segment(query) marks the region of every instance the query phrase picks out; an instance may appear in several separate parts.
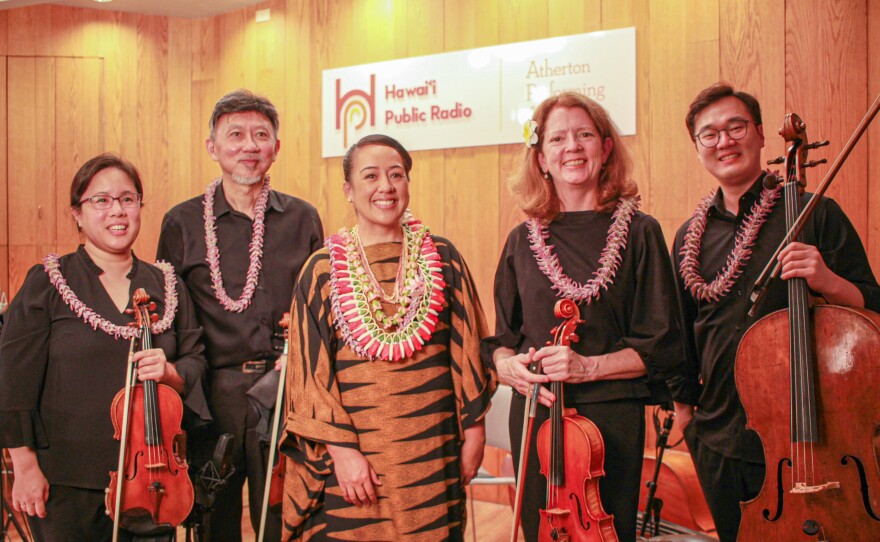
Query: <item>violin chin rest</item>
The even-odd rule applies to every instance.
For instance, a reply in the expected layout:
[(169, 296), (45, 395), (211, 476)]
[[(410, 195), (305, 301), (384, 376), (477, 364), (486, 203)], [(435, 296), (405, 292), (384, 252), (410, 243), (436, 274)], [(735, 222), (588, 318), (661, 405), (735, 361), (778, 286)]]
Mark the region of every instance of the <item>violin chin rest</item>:
[(175, 527), (167, 523), (161, 524), (156, 524), (153, 520), (148, 510), (141, 508), (131, 508), (122, 513), (120, 524), (122, 528), (136, 535), (143, 536), (158, 536), (175, 532)]

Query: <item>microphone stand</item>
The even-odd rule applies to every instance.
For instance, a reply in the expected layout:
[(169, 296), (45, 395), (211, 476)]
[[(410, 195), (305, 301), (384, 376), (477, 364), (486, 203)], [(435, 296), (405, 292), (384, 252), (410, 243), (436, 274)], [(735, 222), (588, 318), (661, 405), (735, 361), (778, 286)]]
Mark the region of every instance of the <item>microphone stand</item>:
[(655, 467), (652, 479), (645, 483), (649, 490), (644, 513), (643, 515), (640, 536), (644, 538), (649, 521), (653, 524), (653, 528), (651, 536), (655, 536), (659, 533), (660, 521), (660, 513), (663, 506), (663, 500), (656, 497), (657, 484), (662, 464), (663, 455), (668, 446), (668, 440), (674, 421), (674, 413), (670, 412), (664, 422), (662, 430), (657, 436), (657, 444), (656, 442), (657, 456), (655, 462)]
[(218, 440), (212, 458), (198, 471), (194, 486), (195, 490), (195, 502), (192, 512), (184, 523), (186, 530), (185, 542), (211, 542), (210, 521), (216, 496), (228, 485), (228, 480), (232, 477), (236, 470), (231, 463), (231, 455), (234, 437), (231, 433), (224, 433)]

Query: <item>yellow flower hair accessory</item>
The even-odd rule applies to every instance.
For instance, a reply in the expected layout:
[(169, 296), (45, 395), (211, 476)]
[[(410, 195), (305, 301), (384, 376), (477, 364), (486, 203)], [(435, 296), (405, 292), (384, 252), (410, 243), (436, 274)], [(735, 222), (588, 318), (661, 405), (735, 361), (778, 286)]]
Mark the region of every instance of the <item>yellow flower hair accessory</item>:
[(533, 120), (528, 120), (523, 126), (523, 137), (528, 148), (535, 146), (538, 142), (538, 137), (537, 132), (538, 124)]

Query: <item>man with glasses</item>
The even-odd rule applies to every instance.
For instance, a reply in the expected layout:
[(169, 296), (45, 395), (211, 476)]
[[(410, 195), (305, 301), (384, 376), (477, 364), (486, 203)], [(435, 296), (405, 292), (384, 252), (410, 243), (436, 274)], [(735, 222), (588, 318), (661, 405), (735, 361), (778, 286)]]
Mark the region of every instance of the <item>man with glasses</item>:
[[(724, 83), (716, 83), (699, 93), (686, 115), (686, 124), (701, 164), (717, 180), (718, 188), (700, 202), (693, 216), (677, 231), (673, 251), (678, 291), (683, 313), (687, 355), (686, 374), (681, 375), (690, 391), (686, 403), (675, 403), (675, 410), (696, 466), (697, 472), (722, 542), (736, 540), (741, 515), (739, 503), (754, 498), (761, 489), (765, 474), (763, 447), (756, 433), (745, 428), (746, 418), (735, 384), (734, 365), (737, 348), (746, 330), (761, 317), (788, 306), (785, 278), (804, 277), (811, 290), (833, 304), (880, 310), (880, 292), (858, 234), (838, 204), (824, 197), (804, 229), (803, 243), (791, 243), (781, 254), (783, 280), (772, 281), (755, 317), (748, 316), (751, 288), (787, 232), (781, 186), (763, 182), (769, 174), (761, 170), (761, 153), (764, 143), (760, 106), (755, 98)], [(802, 206), (812, 196), (805, 193), (801, 200)]]
[[(179, 204), (165, 215), (156, 256), (173, 264), (191, 292), (204, 331), (209, 370), (209, 404), (219, 432), (234, 435), (232, 462), (235, 469), (228, 486), (217, 497), (210, 519), (210, 538), (215, 542), (241, 542), (242, 488), (247, 478), (251, 525), (258, 531), (268, 455), (262, 436), (259, 411), (250, 403), (247, 394), (262, 377), (276, 368), (283, 345), (283, 331), (278, 323), (290, 306), (294, 283), (305, 260), (323, 244), (323, 229), (315, 207), (302, 200), (270, 189), (268, 172), (280, 149), (278, 112), (269, 100), (243, 89), (229, 93), (217, 102), (210, 120), (206, 149), (221, 171), (221, 175), (207, 186), (205, 194)], [(217, 438), (191, 437), (197, 464), (209, 459)], [(265, 541), (280, 540), (280, 514), (269, 514)], [(270, 401), (274, 401), (276, 387), (271, 393)]]

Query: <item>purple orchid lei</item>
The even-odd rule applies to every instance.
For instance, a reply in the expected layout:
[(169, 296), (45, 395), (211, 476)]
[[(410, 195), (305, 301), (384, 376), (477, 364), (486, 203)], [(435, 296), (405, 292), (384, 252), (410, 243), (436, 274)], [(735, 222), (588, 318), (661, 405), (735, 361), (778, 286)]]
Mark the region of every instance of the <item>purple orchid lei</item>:
[(702, 200), (695, 210), (685, 235), (680, 253), (682, 257), (679, 268), (686, 287), (694, 298), (709, 302), (716, 302), (728, 293), (736, 279), (742, 274), (743, 268), (751, 256), (751, 249), (764, 222), (782, 193), (782, 184), (773, 189), (764, 189), (752, 208), (750, 214), (743, 222), (736, 238), (734, 247), (727, 259), (725, 267), (720, 270), (713, 281), (708, 285), (699, 273), (701, 241), (706, 226), (708, 209), (713, 205), (718, 189), (714, 190)]
[(212, 284), (216, 297), (223, 308), (230, 312), (242, 312), (247, 309), (251, 302), (258, 282), (261, 265), (262, 251), (265, 229), (264, 220), (270, 187), (270, 178), (266, 176), (254, 209), (254, 216), (252, 240), (249, 247), (250, 261), (246, 277), (246, 284), (238, 301), (232, 300), (228, 295), (224, 286), (219, 260), (220, 256), (217, 244), (216, 227), (216, 219), (213, 213), (214, 198), (217, 187), (222, 182), (222, 178), (216, 179), (206, 187), (204, 202), (205, 235), (207, 251), (207, 261), (209, 265)]
[(531, 248), (539, 268), (551, 282), (557, 296), (578, 302), (585, 301), (589, 304), (598, 298), (602, 289), (606, 289), (613, 281), (622, 258), (621, 252), (625, 249), (631, 219), (640, 206), (640, 196), (624, 199), (619, 202), (612, 217), (613, 221), (608, 231), (607, 241), (599, 261), (600, 269), (595, 272), (595, 276), (584, 284), (578, 283), (565, 274), (557, 256), (553, 251), (553, 245), (547, 245), (545, 240), (549, 238), (549, 227), (542, 225), (538, 219), (532, 218), (527, 221)]
[[(58, 254), (49, 254), (44, 259), (43, 264), (51, 282), (71, 310), (75, 314), (94, 329), (100, 329), (117, 339), (122, 338), (129, 340), (140, 335), (141, 331), (139, 327), (120, 326), (110, 322), (83, 303), (69, 287), (60, 271)], [(165, 311), (162, 319), (150, 325), (152, 333), (158, 335), (169, 329), (174, 320), (178, 305), (176, 286), (177, 279), (172, 266), (167, 262), (159, 260), (154, 265), (163, 271), (164, 279), (164, 289)]]

